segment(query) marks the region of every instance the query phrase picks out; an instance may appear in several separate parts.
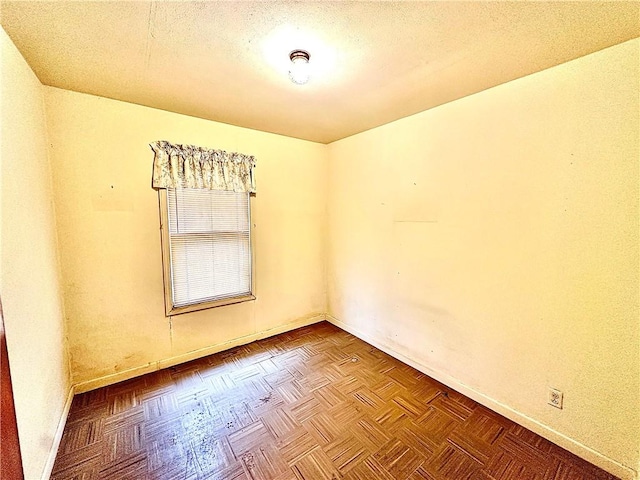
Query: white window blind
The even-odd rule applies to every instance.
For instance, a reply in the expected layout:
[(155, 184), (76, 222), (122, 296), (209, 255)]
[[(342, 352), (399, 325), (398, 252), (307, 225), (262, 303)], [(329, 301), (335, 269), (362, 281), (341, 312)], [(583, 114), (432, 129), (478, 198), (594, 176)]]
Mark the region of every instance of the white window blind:
[(171, 267), (172, 299), (174, 307), (178, 307), (243, 296), (251, 295), (251, 250), (249, 193), (199, 189), (167, 189), (167, 196)]

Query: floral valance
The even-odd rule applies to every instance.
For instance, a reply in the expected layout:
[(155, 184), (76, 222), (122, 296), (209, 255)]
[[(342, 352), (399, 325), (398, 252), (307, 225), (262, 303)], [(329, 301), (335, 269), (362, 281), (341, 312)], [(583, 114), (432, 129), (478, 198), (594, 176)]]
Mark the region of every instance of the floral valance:
[(156, 188), (193, 188), (256, 193), (255, 184), (254, 169), (256, 165), (256, 159), (252, 156), (239, 153), (210, 149), (189, 145), (175, 145), (165, 141), (157, 141), (149, 145), (155, 153), (152, 186)]

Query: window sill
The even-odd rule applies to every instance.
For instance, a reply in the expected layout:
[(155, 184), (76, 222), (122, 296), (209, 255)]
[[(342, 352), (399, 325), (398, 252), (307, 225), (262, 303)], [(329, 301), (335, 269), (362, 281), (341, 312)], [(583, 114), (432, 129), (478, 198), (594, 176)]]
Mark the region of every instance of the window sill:
[(250, 294), (242, 296), (222, 299), (218, 300), (176, 307), (175, 305), (170, 308), (167, 308), (166, 315), (167, 317), (206, 309), (219, 307), (234, 304), (256, 300), (255, 296)]

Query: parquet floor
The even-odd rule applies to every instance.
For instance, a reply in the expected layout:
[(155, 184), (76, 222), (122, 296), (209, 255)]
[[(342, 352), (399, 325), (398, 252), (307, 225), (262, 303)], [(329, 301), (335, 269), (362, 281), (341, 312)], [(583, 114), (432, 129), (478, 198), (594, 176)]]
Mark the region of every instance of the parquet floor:
[(74, 397), (73, 403), (54, 468), (52, 479), (112, 479), (311, 480), (334, 479), (361, 480), (581, 480), (610, 479), (614, 477), (387, 355), (351, 335), (324, 322)]

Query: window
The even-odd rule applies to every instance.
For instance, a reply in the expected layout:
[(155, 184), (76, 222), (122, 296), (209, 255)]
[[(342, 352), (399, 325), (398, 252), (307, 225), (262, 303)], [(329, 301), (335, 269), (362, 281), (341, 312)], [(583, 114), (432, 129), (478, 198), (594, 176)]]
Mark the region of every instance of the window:
[(252, 293), (252, 247), (250, 221), (250, 193), (200, 189), (169, 189), (159, 189), (162, 233), (166, 315), (172, 315), (255, 299)]

